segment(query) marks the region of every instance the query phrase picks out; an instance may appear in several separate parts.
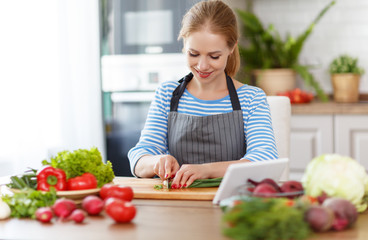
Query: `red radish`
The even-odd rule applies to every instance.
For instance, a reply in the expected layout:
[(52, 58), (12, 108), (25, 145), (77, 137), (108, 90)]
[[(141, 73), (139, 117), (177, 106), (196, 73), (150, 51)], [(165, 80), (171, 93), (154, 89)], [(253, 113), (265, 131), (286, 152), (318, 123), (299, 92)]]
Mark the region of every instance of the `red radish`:
[(84, 220), (86, 215), (84, 211), (80, 209), (75, 209), (68, 218), (69, 219), (70, 219), (77, 223), (82, 223)]
[(104, 201), (100, 198), (96, 196), (92, 195), (85, 197), (82, 202), (82, 208), (90, 215), (97, 215), (103, 210), (104, 206)]
[(42, 208), (38, 208), (35, 213), (36, 219), (44, 223), (48, 223), (52, 220), (53, 216), (53, 213), (51, 208), (49, 207), (40, 207)]
[(68, 217), (77, 207), (76, 203), (74, 201), (67, 199), (57, 199), (52, 207), (52, 208), (56, 216), (57, 216), (63, 219)]

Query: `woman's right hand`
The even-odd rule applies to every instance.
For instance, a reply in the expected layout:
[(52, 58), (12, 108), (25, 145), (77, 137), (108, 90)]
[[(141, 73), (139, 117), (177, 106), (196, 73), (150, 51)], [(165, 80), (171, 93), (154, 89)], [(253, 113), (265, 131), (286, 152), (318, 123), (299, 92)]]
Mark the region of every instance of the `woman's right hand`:
[(180, 167), (175, 157), (174, 157), (170, 155), (162, 155), (157, 161), (154, 165), (153, 169), (154, 173), (162, 179), (165, 180), (174, 176), (179, 169)]

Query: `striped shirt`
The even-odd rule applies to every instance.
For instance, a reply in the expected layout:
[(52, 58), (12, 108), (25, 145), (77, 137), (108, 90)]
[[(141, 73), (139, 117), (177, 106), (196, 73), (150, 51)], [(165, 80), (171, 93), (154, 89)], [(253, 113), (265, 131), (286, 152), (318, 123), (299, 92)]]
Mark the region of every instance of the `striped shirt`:
[[(247, 159), (251, 161), (259, 161), (278, 158), (278, 154), (273, 131), (270, 112), (265, 93), (259, 88), (247, 85), (244, 85), (237, 89), (238, 96), (243, 114), (244, 130), (245, 139), (244, 140), (248, 150), (242, 159)], [(168, 121), (168, 115), (170, 111), (170, 103), (173, 92), (179, 84), (177, 81), (169, 81), (161, 84), (159, 88), (156, 90), (155, 97), (151, 104), (146, 121), (138, 143), (128, 153), (131, 168), (133, 175), (135, 166), (140, 158), (144, 155), (154, 155), (169, 154), (167, 139)], [(199, 116), (204, 116), (227, 113), (233, 111), (231, 101), (229, 95), (221, 99), (215, 100), (201, 100), (190, 94), (186, 89), (179, 101), (178, 109), (178, 113)]]

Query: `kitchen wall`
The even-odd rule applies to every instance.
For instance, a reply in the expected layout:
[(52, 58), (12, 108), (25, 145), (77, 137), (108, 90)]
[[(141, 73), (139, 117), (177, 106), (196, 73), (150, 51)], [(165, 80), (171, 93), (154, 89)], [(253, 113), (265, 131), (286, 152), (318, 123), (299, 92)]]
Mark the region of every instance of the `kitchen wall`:
[[(359, 58), (360, 65), (365, 69), (367, 73), (362, 76), (360, 88), (361, 93), (368, 93), (368, 0), (337, 0), (335, 5), (329, 10), (317, 25), (304, 46), (300, 59), (301, 63), (314, 65), (315, 69), (312, 71), (316, 79), (327, 92), (331, 93), (332, 91), (328, 69), (329, 65), (333, 58), (345, 53)], [(297, 36), (305, 30), (312, 20), (316, 17), (320, 10), (330, 2), (329, 0), (253, 0), (253, 10), (265, 25), (272, 23), (283, 37), (289, 31), (293, 36)], [(234, 8), (245, 8), (248, 0), (227, 0), (226, 2)], [(303, 83), (299, 80), (299, 86)]]

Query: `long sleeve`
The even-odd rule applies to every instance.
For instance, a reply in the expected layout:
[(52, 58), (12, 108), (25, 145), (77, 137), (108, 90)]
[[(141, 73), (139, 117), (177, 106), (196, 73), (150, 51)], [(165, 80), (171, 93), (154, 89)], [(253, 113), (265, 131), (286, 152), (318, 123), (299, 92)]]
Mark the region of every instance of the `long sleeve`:
[(252, 161), (261, 161), (271, 159), (277, 159), (279, 155), (277, 149), (272, 126), (272, 121), (269, 106), (264, 92), (260, 90), (256, 92), (253, 99), (249, 103), (245, 100), (241, 103), (245, 106), (242, 106), (243, 111), (244, 123), (244, 129), (247, 147), (247, 152), (243, 158)]
[(147, 155), (155, 155), (166, 154), (168, 153), (167, 140), (167, 117), (169, 109), (169, 104), (171, 97), (172, 92), (178, 84), (174, 83), (170, 85), (165, 85), (161, 86), (156, 90), (155, 97), (150, 106), (144, 128), (143, 129), (138, 143), (128, 153), (128, 157), (130, 161), (131, 171), (134, 175), (134, 169), (138, 161), (142, 156)]

